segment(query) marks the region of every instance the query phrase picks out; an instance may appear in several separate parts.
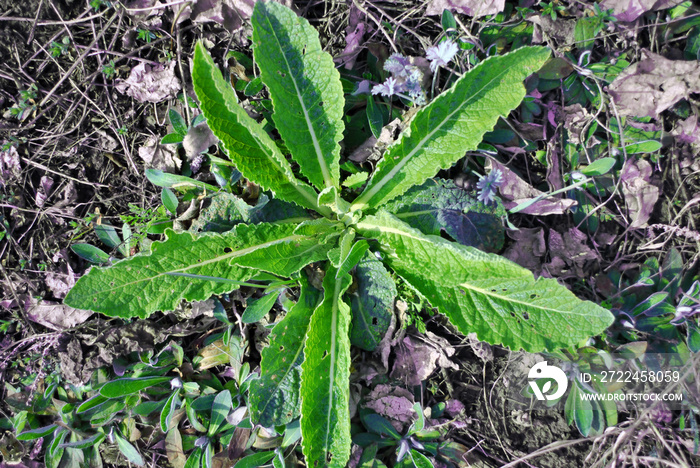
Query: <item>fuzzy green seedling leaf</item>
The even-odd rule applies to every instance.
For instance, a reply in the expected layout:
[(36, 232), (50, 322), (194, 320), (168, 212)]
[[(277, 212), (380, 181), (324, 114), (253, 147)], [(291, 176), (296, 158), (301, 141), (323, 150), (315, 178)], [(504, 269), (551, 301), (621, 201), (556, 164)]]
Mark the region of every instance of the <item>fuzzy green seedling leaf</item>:
[(167, 187), (183, 191), (187, 191), (196, 188), (216, 193), (219, 189), (217, 187), (191, 178), (175, 174), (168, 173), (155, 169), (146, 169), (145, 174), (148, 180), (155, 185), (161, 187)]
[(181, 115), (177, 111), (173, 109), (169, 109), (168, 115), (171, 124), (174, 130), (177, 134), (184, 135), (186, 134), (188, 129), (185, 121)]
[(161, 193), (161, 200), (166, 209), (172, 214), (176, 216), (179, 202), (174, 192), (168, 187), (164, 187)]
[(145, 466), (145, 463), (141, 455), (134, 446), (125, 439), (115, 432), (114, 437), (117, 443), (119, 450), (127, 459), (131, 463), (137, 466)]
[(72, 442), (58, 444), (60, 448), (64, 448), (85, 449), (97, 446), (105, 439), (105, 435), (102, 433), (98, 433), (90, 437)]
[(260, 321), (264, 316), (268, 314), (279, 297), (281, 291), (276, 291), (256, 299), (249, 300), (245, 311), (241, 317), (241, 323), (254, 323)]
[(120, 237), (116, 231), (115, 227), (105, 224), (99, 224), (94, 227), (97, 236), (104, 244), (113, 249), (118, 247), (121, 245), (122, 241)]
[(157, 377), (134, 378), (125, 378), (119, 379), (105, 383), (99, 390), (100, 394), (101, 395), (106, 398), (116, 398), (137, 393), (142, 390), (171, 380), (171, 377)]
[(440, 170), (448, 168), (463, 156), (466, 151), (476, 149), (486, 132), (493, 129), (499, 117), (505, 116), (519, 105), (525, 95), (523, 80), (541, 67), (550, 56), (549, 49), (538, 47), (523, 47), (505, 55), (490, 57), (462, 76), (451, 89), (444, 92), (417, 113), (411, 122), (410, 126), (386, 152), (364, 190), (352, 205), (352, 210), (373, 210), (405, 192), (414, 185), (420, 184)]
[(212, 438), (218, 431), (220, 427), (232, 410), (233, 406), (231, 395), (229, 390), (225, 390), (218, 393), (214, 399), (211, 409), (211, 417), (207, 433), (207, 437)]
[(267, 451), (265, 452), (260, 452), (249, 455), (239, 460), (234, 466), (234, 468), (256, 468), (267, 464), (272, 459), (275, 454), (275, 451)]
[(180, 404), (179, 393), (179, 389), (176, 389), (170, 396), (167, 400), (161, 412), (160, 417), (160, 423), (161, 431), (165, 433), (170, 429), (172, 418)]
[(25, 431), (17, 435), (17, 440), (23, 441), (27, 441), (42, 438), (52, 433), (57, 427), (56, 423), (46, 426), (26, 431)]
[(319, 191), (328, 187), (337, 187), (339, 183), (340, 140), (342, 139), (344, 106), (343, 91), (339, 75), (331, 56), (323, 51), (316, 31), (307, 21), (279, 3), (258, 1), (255, 5), (252, 17), (254, 57), (261, 71), (261, 76), (269, 90), (274, 109), (274, 119), (276, 127), (303, 173)]
[(76, 254), (88, 262), (97, 264), (104, 263), (108, 263), (110, 259), (110, 255), (98, 248), (89, 244), (85, 243), (79, 243), (71, 246), (71, 250)]

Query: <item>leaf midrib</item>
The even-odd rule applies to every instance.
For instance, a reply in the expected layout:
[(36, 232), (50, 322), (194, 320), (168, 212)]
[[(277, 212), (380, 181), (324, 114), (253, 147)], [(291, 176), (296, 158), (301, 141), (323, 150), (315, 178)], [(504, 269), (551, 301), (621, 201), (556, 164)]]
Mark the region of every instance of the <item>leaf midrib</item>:
[(181, 268), (159, 273), (156, 275), (143, 278), (127, 283), (122, 283), (115, 287), (107, 289), (101, 289), (94, 294), (85, 296), (88, 297), (107, 292), (115, 291), (120, 289), (146, 281), (150, 281), (160, 277), (176, 273), (185, 272), (191, 269), (198, 268), (212, 263), (216, 263), (248, 254), (254, 252), (259, 249), (266, 248), (280, 243), (296, 241), (297, 240), (308, 239), (308, 236), (296, 235), (292, 235), (284, 238), (278, 239), (239, 250), (204, 261), (200, 263), (197, 263)]
[(328, 406), (328, 411), (326, 417), (326, 426), (324, 446), (326, 453), (330, 451), (331, 434), (330, 433), (332, 413), (335, 406), (333, 402), (336, 358), (336, 343), (340, 294), (342, 287), (342, 280), (336, 277), (335, 285), (333, 295), (333, 302), (331, 320), (331, 347), (329, 355), (330, 360), (329, 379), (329, 394), (330, 403)]

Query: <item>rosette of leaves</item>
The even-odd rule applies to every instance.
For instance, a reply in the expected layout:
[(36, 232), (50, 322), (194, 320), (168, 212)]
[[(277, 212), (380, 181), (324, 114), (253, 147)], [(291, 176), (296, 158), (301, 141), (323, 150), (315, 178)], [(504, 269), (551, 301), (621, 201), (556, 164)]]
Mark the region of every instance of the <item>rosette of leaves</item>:
[[(273, 138), (237, 104), (237, 96), (201, 43), (197, 44), (191, 78), (204, 116), (228, 156), (245, 178), (274, 193), (275, 198), (305, 208), (309, 216), (258, 223), (239, 223), (229, 232), (192, 234), (167, 231), (165, 241), (153, 243), (150, 255), (137, 255), (106, 268), (94, 268), (82, 278), (64, 300), (69, 305), (122, 317), (145, 317), (158, 310), (171, 310), (182, 300), (203, 300), (212, 295), (229, 292), (261, 272), (286, 277), (297, 276), (301, 284), (300, 300), (273, 329), (269, 347), (263, 352), (260, 381), (251, 387), (250, 404), (253, 421), (268, 427), (284, 424), (301, 414), (302, 447), (308, 466), (344, 467), (350, 455), (349, 387), (352, 310), (345, 294), (353, 283), (353, 269), (370, 252), (382, 259), (383, 265), (415, 288), (464, 333), (474, 332), (482, 340), (532, 352), (569, 347), (603, 331), (614, 320), (608, 311), (590, 302), (583, 301), (552, 279), (534, 279), (531, 273), (504, 258), (440, 237), (430, 220), (392, 214), (386, 207), (398, 208), (397, 199), (441, 169), (448, 168), (476, 146), (499, 118), (517, 107), (526, 94), (522, 81), (545, 63), (549, 56), (548, 48), (524, 47), (504, 55), (486, 59), (417, 113), (408, 127), (388, 149), (362, 192), (352, 201), (340, 197), (340, 143), (343, 132), (344, 99), (340, 78), (330, 55), (322, 51), (317, 32), (305, 20), (276, 2), (256, 3), (252, 19), (254, 56), (273, 104), (275, 125), (299, 170), (297, 175)], [(315, 261), (323, 265), (322, 291), (311, 286), (300, 270)]]

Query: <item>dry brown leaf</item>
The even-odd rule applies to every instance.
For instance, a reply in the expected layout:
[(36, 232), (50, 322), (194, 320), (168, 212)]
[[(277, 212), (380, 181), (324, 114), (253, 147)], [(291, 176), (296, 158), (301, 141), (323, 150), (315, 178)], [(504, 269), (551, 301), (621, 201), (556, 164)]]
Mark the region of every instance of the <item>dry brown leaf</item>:
[(480, 17), (499, 13), (504, 10), (505, 0), (432, 0), (427, 6), (425, 14), (431, 16), (442, 15), (443, 10), (447, 9), (453, 12), (464, 14), (473, 17)]
[(697, 114), (692, 114), (687, 119), (678, 121), (671, 133), (676, 138), (679, 143), (697, 143), (700, 136), (700, 127)]
[[(500, 170), (503, 176), (503, 183), (499, 186), (499, 191), (504, 203), (505, 209), (511, 209), (522, 203), (534, 199), (544, 193), (534, 188), (505, 166), (499, 162), (493, 159), (489, 159), (487, 163), (487, 169), (493, 170), (496, 169)], [(537, 215), (542, 216), (556, 214), (562, 214), (572, 207), (576, 205), (576, 201), (568, 199), (560, 199), (552, 197), (548, 197), (533, 203), (519, 213)]]
[(540, 227), (535, 228), (521, 228), (515, 232), (511, 230), (507, 231), (508, 236), (515, 241), (504, 253), (504, 257), (533, 272), (537, 275), (541, 272), (541, 257), (546, 253), (546, 246), (544, 236), (544, 230)]
[(620, 115), (631, 115), (639, 117), (647, 116), (656, 118), (662, 112), (675, 104), (682, 99), (688, 98), (691, 93), (700, 93), (700, 61), (673, 61), (645, 50), (643, 52), (644, 58), (639, 62), (632, 65), (621, 73), (608, 88), (609, 92), (618, 108)]
[(403, 382), (411, 386), (419, 385), (433, 373), (437, 367), (445, 367), (457, 369), (456, 365), (448, 358), (455, 354), (455, 349), (443, 338), (438, 336), (431, 332), (427, 332), (423, 335), (410, 335), (404, 338), (396, 349), (396, 358), (390, 377)]
[(620, 175), (622, 183), (622, 191), (624, 195), (628, 214), (631, 219), (630, 228), (636, 228), (645, 227), (650, 217), (656, 203), (659, 197), (659, 188), (651, 183), (652, 168), (649, 162), (643, 159), (637, 160), (631, 157), (625, 163)]
[(13, 178), (18, 178), (21, 173), (20, 159), (17, 150), (14, 146), (10, 146), (7, 150), (0, 151), (0, 188)]
[(31, 320), (53, 330), (61, 331), (69, 329), (85, 322), (94, 312), (77, 309), (55, 302), (49, 301), (38, 301), (32, 298), (30, 307), (27, 311), (27, 317)]
[(180, 433), (176, 426), (166, 432), (165, 442), (166, 454), (169, 461), (173, 468), (184, 468), (187, 458), (183, 451), (182, 438)]
[[(195, 23), (203, 23), (214, 22), (220, 24), (230, 32), (236, 32), (244, 26), (244, 22), (250, 19), (256, 0), (195, 0), (180, 12), (181, 4), (172, 6), (174, 12), (179, 13), (178, 22), (190, 19)], [(275, 0), (290, 8), (293, 6), (291, 0), (285, 0), (283, 1)]]
[(139, 156), (151, 167), (162, 170), (166, 172), (175, 173), (181, 168), (181, 160), (178, 158), (176, 145), (161, 145), (158, 138), (152, 135), (138, 151)]
[(217, 143), (218, 139), (214, 136), (206, 122), (190, 128), (184, 138), (182, 144), (188, 158), (192, 158), (206, 151), (211, 146)]
[(180, 81), (175, 75), (175, 61), (170, 61), (167, 66), (161, 65), (152, 66), (144, 63), (141, 63), (132, 69), (129, 77), (125, 80), (120, 80), (114, 87), (120, 92), (132, 97), (141, 103), (148, 102), (156, 103), (176, 96), (181, 89)]
[(401, 432), (415, 419), (416, 415), (413, 409), (413, 395), (408, 390), (398, 387), (383, 384), (379, 384), (366, 398), (365, 407), (371, 409), (391, 422), (397, 431)]
[(681, 3), (684, 0), (602, 0), (600, 4), (601, 9), (605, 10), (609, 9), (613, 9), (613, 14), (619, 21), (626, 22), (630, 22), (634, 21), (648, 11), (655, 11), (670, 8)]
[(594, 251), (586, 245), (587, 237), (583, 232), (574, 227), (566, 231), (562, 234), (552, 228), (549, 233), (549, 249), (551, 261), (543, 266), (552, 277), (562, 277), (573, 276), (579, 278), (586, 277), (584, 270), (586, 263), (598, 258)]

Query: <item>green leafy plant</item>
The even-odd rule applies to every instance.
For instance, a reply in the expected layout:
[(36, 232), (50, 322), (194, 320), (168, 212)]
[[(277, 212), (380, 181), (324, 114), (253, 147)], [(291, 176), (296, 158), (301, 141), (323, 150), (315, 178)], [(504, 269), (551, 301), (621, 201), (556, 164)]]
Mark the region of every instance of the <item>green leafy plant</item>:
[(50, 52), (51, 56), (55, 58), (60, 56), (68, 52), (70, 44), (70, 37), (66, 36), (62, 38), (61, 43), (54, 41), (51, 42)]
[(361, 432), (353, 435), (353, 442), (364, 449), (358, 466), (365, 466), (386, 467), (379, 458), (386, 458), (386, 453), (379, 457), (378, 452), (394, 452), (396, 457), (395, 467), (434, 467), (428, 456), (434, 457), (444, 463), (451, 463), (458, 465), (462, 460), (461, 456), (467, 451), (466, 447), (454, 442), (439, 442), (438, 439), (444, 436), (447, 431), (446, 427), (440, 425), (429, 427), (426, 422), (420, 403), (415, 403), (413, 409), (417, 417), (407, 430), (405, 435), (401, 435), (393, 425), (385, 418), (367, 409), (360, 410), (361, 421), (368, 432)]
[[(274, 123), (300, 171), (296, 176), (277, 142), (238, 104), (235, 92), (226, 81), (201, 43), (196, 46), (192, 77), (203, 115), (232, 162), (245, 178), (274, 193), (277, 199), (306, 209), (305, 215), (279, 216), (272, 222), (241, 223), (224, 233), (166, 232), (166, 241), (152, 243), (151, 254), (137, 254), (108, 268), (95, 268), (81, 278), (65, 299), (66, 304), (122, 317), (146, 317), (158, 310), (173, 310), (181, 300), (201, 300), (232, 291), (262, 271), (284, 278), (295, 277), (301, 285), (299, 301), (273, 329), (269, 347), (262, 352), (261, 379), (251, 382), (249, 403), (253, 421), (267, 427), (283, 425), (301, 414), (302, 447), (308, 466), (345, 466), (350, 453), (349, 394), (351, 326), (373, 318), (353, 309), (345, 295), (353, 283), (353, 267), (371, 256), (416, 289), (463, 333), (475, 332), (480, 340), (534, 352), (572, 346), (603, 331), (612, 321), (611, 313), (595, 304), (581, 300), (551, 278), (535, 280), (527, 270), (499, 256), (434, 235), (439, 210), (427, 207), (427, 213), (437, 213), (430, 224), (424, 218), (396, 216), (386, 209), (416, 186), (420, 186), (441, 168), (448, 168), (475, 147), (500, 118), (518, 106), (526, 92), (521, 82), (549, 59), (548, 49), (528, 46), (484, 61), (417, 113), (406, 131), (389, 147), (363, 191), (352, 201), (345, 200), (340, 193), (340, 143), (343, 131), (343, 89), (331, 56), (323, 52), (316, 32), (306, 21), (279, 4), (257, 2), (252, 19), (255, 58), (274, 105)], [(304, 268), (313, 263), (323, 268), (322, 280), (312, 282)], [(466, 238), (467, 244), (478, 245), (479, 229)], [(472, 211), (485, 210), (484, 204), (472, 203)], [(311, 284), (322, 284), (322, 292)]]

